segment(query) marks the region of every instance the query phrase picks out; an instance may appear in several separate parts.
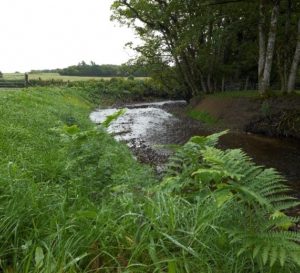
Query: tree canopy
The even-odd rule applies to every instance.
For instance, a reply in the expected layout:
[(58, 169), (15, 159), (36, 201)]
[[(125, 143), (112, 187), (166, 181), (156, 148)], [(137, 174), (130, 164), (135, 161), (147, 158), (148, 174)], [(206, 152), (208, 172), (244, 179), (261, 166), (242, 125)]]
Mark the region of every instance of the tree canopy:
[[(163, 82), (181, 85), (188, 99), (202, 92), (210, 93), (224, 88), (225, 83), (244, 81), (245, 87), (251, 82), (259, 83), (260, 91), (265, 94), (270, 88), (270, 82), (281, 81), (282, 89), (287, 91), (287, 82), (283, 78), (288, 78), (288, 74), (292, 72), (291, 64), (297, 67), (299, 62), (295, 54), (300, 38), (297, 38), (297, 23), (299, 19), (299, 0), (262, 0), (258, 1), (179, 0), (115, 0), (112, 6), (113, 15), (111, 19), (116, 20), (133, 28), (142, 41), (139, 46), (131, 45), (137, 52), (137, 62), (147, 66), (154, 77)], [(285, 66), (285, 72), (281, 71)]]

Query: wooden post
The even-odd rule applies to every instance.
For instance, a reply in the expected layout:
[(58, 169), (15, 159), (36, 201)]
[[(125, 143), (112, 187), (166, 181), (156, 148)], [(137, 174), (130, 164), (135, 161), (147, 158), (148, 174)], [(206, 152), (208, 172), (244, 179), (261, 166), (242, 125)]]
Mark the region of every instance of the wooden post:
[(25, 73), (25, 87), (27, 88), (29, 84), (29, 80), (28, 73)]

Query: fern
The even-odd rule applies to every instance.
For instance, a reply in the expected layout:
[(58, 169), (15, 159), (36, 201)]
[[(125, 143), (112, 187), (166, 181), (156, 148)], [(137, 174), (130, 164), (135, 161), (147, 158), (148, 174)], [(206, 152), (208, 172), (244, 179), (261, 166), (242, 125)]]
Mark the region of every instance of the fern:
[(218, 138), (226, 132), (206, 137), (194, 137), (178, 151), (170, 160), (165, 178), (157, 189), (179, 195), (191, 202), (196, 203), (199, 198), (208, 198), (215, 203), (216, 207), (226, 213), (227, 219), (217, 227), (226, 233), (231, 244), (238, 248), (237, 256), (244, 255), (250, 255), (259, 264), (272, 267), (276, 264), (283, 267), (290, 263), (296, 266), (300, 266), (300, 236), (298, 232), (292, 232), (288, 230), (299, 222), (298, 218), (288, 217), (286, 211), (299, 205), (299, 200), (288, 195), (289, 187), (285, 185), (285, 180), (275, 169), (268, 169), (255, 165), (249, 156), (239, 149), (221, 151), (216, 146)]

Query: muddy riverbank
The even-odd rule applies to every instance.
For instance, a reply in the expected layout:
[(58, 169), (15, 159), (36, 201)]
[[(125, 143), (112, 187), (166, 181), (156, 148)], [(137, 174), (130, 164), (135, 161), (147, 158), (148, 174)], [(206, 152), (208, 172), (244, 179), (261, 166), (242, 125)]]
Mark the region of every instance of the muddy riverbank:
[(209, 114), (217, 123), (215, 127), (224, 128), (229, 128), (236, 131), (248, 132), (256, 134), (260, 134), (272, 137), (288, 137), (295, 138), (300, 140), (300, 95), (293, 95), (295, 96), (277, 97), (263, 99), (256, 97), (234, 97), (208, 96), (200, 100), (196, 100), (192, 102), (191, 108), (197, 111)]

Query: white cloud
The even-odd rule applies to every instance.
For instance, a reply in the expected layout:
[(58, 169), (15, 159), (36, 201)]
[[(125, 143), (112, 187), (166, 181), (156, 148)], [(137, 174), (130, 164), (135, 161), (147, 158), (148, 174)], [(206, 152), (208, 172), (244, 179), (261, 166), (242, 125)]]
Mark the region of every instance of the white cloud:
[(65, 67), (77, 63), (82, 60), (88, 61), (92, 60), (100, 64), (120, 64), (127, 61), (132, 53), (124, 48), (125, 43), (129, 41), (135, 40), (133, 31), (125, 27), (121, 27), (116, 23), (110, 21), (111, 12), (110, 7), (112, 0), (7, 0), (1, 0), (0, 5), (1, 14), (0, 19), (1, 32), (0, 53), (0, 70), (5, 72), (24, 71), (28, 71), (32, 69), (41, 69)]

